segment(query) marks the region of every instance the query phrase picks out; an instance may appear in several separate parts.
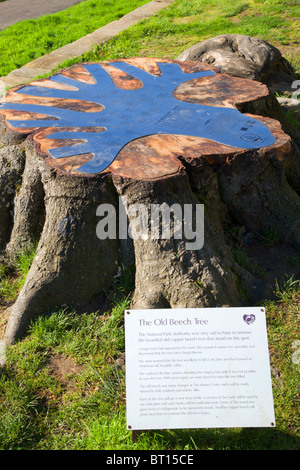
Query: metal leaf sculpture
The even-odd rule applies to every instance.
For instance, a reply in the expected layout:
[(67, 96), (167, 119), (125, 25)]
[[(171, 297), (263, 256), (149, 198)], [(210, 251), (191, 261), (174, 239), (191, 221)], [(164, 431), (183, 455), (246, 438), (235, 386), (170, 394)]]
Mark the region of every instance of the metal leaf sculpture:
[[(215, 75), (215, 71), (205, 70), (198, 72), (185, 73), (178, 63), (158, 63), (159, 73), (152, 74), (127, 62), (115, 62), (104, 66), (100, 63), (86, 64), (84, 80), (80, 74), (59, 73), (46, 80), (37, 81), (14, 90), (0, 106), (0, 111), (4, 112), (10, 125), (19, 132), (27, 133), (48, 128), (52, 130), (43, 136), (48, 140), (47, 152), (55, 159), (90, 156), (83, 164), (79, 164), (76, 171), (88, 174), (94, 174), (102, 172), (110, 166), (120, 151), (127, 143), (145, 136), (163, 134), (182, 135), (200, 137), (232, 147), (247, 149), (265, 147), (273, 144), (276, 140), (265, 124), (240, 112), (235, 107), (218, 107), (192, 102), (182, 101), (174, 96), (174, 91), (183, 83), (189, 80), (200, 79), (199, 84), (204, 77)], [(127, 78), (127, 82), (134, 79), (135, 88), (121, 88), (112, 80), (110, 72), (113, 69)]]

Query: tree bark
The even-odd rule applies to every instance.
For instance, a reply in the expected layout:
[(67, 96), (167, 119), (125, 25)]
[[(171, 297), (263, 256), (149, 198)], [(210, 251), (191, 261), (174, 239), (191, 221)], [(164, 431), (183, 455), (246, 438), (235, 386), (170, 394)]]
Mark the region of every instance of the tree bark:
[[(1, 208), (6, 214), (1, 220), (2, 248), (5, 253), (13, 253), (26, 244), (37, 241), (38, 248), (24, 286), (12, 308), (5, 339), (7, 344), (12, 344), (24, 334), (32, 318), (36, 315), (49, 312), (64, 305), (79, 309), (98, 309), (105, 298), (122, 263), (129, 263), (133, 259), (135, 270), (135, 289), (132, 302), (132, 308), (153, 308), (212, 307), (250, 305), (269, 295), (269, 286), (234, 260), (226, 232), (226, 225), (233, 221), (244, 226), (249, 230), (258, 232), (264, 228), (275, 228), (281, 241), (299, 249), (300, 243), (300, 200), (295, 190), (298, 184), (299, 156), (290, 136), (284, 133), (278, 121), (263, 116), (270, 98), (267, 87), (259, 83), (216, 73), (215, 69), (200, 63), (169, 61), (182, 67), (187, 79), (175, 89), (174, 96), (177, 101), (214, 107), (244, 110), (248, 117), (264, 124), (274, 137), (274, 143), (265, 147), (243, 149), (197, 136), (181, 134), (140, 135), (123, 146), (109, 166), (98, 173), (85, 173), (80, 170), (84, 164), (91, 161), (91, 154), (87, 152), (57, 159), (53, 158), (50, 151), (60, 145), (53, 135), (58, 129), (54, 127), (28, 129), (26, 125), (33, 115), (25, 115), (23, 128), (14, 126), (12, 116), (17, 119), (21, 110), (9, 109), (10, 103), (20, 102), (19, 89), (10, 91), (2, 109), (2, 139), (3, 147), (14, 163), (9, 171), (16, 174), (13, 179), (14, 213), (10, 217), (5, 209), (6, 199), (2, 199)], [(102, 203), (114, 207), (119, 218), (120, 201), (124, 202), (130, 228), (134, 227), (137, 217), (131, 209), (139, 204), (150, 213), (152, 207), (192, 207), (193, 227), (200, 223), (195, 211), (196, 206), (204, 208), (204, 244), (190, 246), (192, 230), (176, 238), (176, 224), (171, 225), (170, 237), (155, 236), (124, 238), (119, 236), (100, 239), (97, 235), (97, 209)], [(114, 61), (111, 65), (103, 63), (117, 88), (136, 91), (141, 86), (135, 77), (116, 68), (121, 61)], [(155, 77), (161, 77), (160, 66), (168, 61), (151, 59), (131, 59), (126, 62)], [(93, 78), (84, 65), (76, 65), (62, 72), (62, 76), (93, 85)], [(214, 75), (193, 79), (193, 73), (214, 70)], [(2, 161), (0, 168), (0, 183), (6, 178), (7, 168)], [(47, 88), (51, 85), (47, 79), (38, 83)], [(68, 81), (60, 87), (70, 88), (72, 82)], [(122, 222), (116, 218), (117, 234)], [(64, 106), (56, 100), (54, 107)], [(36, 98), (26, 98), (27, 103)], [(79, 105), (72, 101), (73, 108)], [(24, 164), (23, 147), (26, 155)]]
[(200, 42), (192, 46), (180, 54), (177, 59), (184, 61), (195, 60), (211, 64), (220, 68), (221, 73), (225, 73), (237, 77), (249, 79), (261, 82), (267, 84), (272, 91), (286, 91), (292, 94), (291, 87), (292, 83), (297, 79), (297, 74), (289, 62), (285, 59), (277, 48), (267, 42), (253, 36), (234, 34), (223, 34)]

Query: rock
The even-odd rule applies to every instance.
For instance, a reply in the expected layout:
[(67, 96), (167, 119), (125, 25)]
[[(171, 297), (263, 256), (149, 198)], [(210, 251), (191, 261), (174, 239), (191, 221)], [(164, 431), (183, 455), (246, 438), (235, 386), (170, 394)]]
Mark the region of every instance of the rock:
[(230, 34), (224, 34), (198, 43), (181, 53), (177, 59), (182, 61), (189, 60), (195, 60), (213, 65), (219, 68), (220, 72), (239, 77), (259, 81), (268, 85), (271, 91), (280, 91), (292, 95), (292, 83), (297, 79), (296, 74), (293, 68), (277, 48), (266, 42), (258, 38), (244, 35)]

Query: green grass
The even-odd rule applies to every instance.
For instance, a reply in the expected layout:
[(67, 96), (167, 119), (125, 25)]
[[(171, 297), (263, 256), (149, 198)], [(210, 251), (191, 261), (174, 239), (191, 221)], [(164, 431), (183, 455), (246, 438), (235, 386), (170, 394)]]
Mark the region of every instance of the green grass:
[(184, 50), (200, 41), (226, 33), (232, 33), (250, 35), (267, 41), (279, 48), (285, 56), (297, 70), (300, 69), (300, 55), (299, 42), (300, 28), (298, 3), (293, 0), (282, 2), (278, 0), (267, 1), (208, 0), (177, 0), (167, 8), (148, 19), (142, 21), (121, 33), (111, 40), (97, 46), (90, 52), (78, 58), (63, 62), (58, 68), (69, 66), (75, 62), (107, 60), (137, 56), (143, 56), (174, 59)]
[(244, 248), (242, 247), (230, 247), (230, 250), (234, 260), (241, 266), (250, 272), (255, 276), (259, 277), (260, 278), (265, 278), (267, 274), (266, 270), (257, 262), (253, 259), (248, 256)]
[[(131, 434), (126, 428), (126, 401), (124, 351), (124, 310), (129, 307), (134, 278), (134, 273), (123, 268), (122, 276), (116, 282), (105, 313), (79, 314), (75, 311), (60, 310), (48, 315), (39, 316), (32, 322), (27, 337), (6, 350), (6, 365), (0, 371), (0, 450), (181, 450), (290, 450), (299, 448), (300, 415), (299, 410), (299, 382), (300, 376), (299, 341), (300, 285), (294, 278), (287, 279), (280, 286), (277, 282), (275, 293), (277, 300), (265, 302), (267, 320), (276, 422), (276, 428), (256, 428), (164, 430), (143, 432), (133, 444)], [(25, 265), (31, 265), (31, 252)], [(64, 363), (69, 366), (62, 369)]]
[[(129, 28), (111, 40), (96, 46), (92, 51), (78, 58), (68, 60), (59, 65), (56, 70), (70, 65), (76, 62), (107, 60), (137, 56), (144, 56), (175, 59), (182, 51), (200, 41), (225, 33), (234, 33), (254, 36), (267, 41), (279, 48), (296, 70), (300, 70), (300, 59), (299, 38), (300, 34), (299, 3), (293, 0), (280, 1), (276, 0), (177, 0), (167, 8)], [(18, 68), (34, 59), (52, 51), (87, 34), (109, 22), (120, 17), (129, 11), (147, 2), (139, 0), (128, 2), (124, 0), (113, 1), (109, 0), (87, 0), (66, 10), (34, 20), (23, 21), (0, 32), (0, 76), (8, 74), (11, 70)]]
[(129, 12), (142, 5), (149, 2), (149, 0), (132, 0), (129, 2), (126, 0), (85, 0), (69, 8), (62, 11), (35, 19), (26, 20), (6, 28), (0, 32), (0, 56), (1, 60), (0, 69), (0, 76), (5, 76), (10, 72), (41, 56), (51, 52), (90, 33), (112, 21), (117, 20)]
[(277, 233), (274, 229), (270, 228), (266, 228), (262, 230), (262, 233), (258, 234), (258, 236), (262, 241), (264, 246), (268, 247), (278, 243), (279, 239), (279, 237)]

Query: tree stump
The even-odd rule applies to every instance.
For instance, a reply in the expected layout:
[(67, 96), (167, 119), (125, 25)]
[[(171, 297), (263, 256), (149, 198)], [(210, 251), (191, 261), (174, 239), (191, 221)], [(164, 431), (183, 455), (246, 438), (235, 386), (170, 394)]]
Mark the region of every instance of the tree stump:
[[(266, 86), (257, 82), (221, 74), (214, 67), (201, 63), (142, 58), (75, 65), (54, 75), (8, 91), (0, 104), (1, 126), (0, 182), (2, 186), (0, 243), (3, 252), (14, 253), (30, 242), (38, 242), (36, 254), (25, 283), (12, 309), (4, 340), (10, 345), (24, 334), (32, 317), (65, 305), (79, 309), (100, 305), (118, 273), (120, 265), (133, 259), (135, 267), (135, 288), (131, 308), (163, 308), (235, 306), (251, 304), (266, 294), (266, 285), (234, 261), (223, 229), (229, 218), (257, 232), (265, 227), (276, 228), (281, 241), (300, 248), (300, 201), (295, 189), (295, 167), (299, 164), (294, 144), (278, 121), (259, 115), (272, 101)], [(162, 218), (152, 233), (149, 215), (153, 209), (170, 215), (169, 233), (162, 234)], [(12, 179), (8, 189), (3, 182), (9, 173)]]

